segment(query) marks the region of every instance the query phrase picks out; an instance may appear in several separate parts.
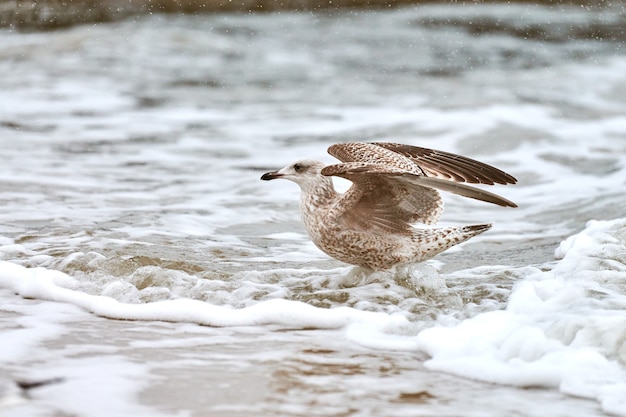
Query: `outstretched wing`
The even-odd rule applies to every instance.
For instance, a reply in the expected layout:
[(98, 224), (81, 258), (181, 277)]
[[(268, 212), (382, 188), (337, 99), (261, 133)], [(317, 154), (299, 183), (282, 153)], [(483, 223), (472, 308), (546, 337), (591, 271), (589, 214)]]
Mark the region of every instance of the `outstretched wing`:
[(335, 215), (344, 221), (348, 226), (359, 229), (377, 230), (383, 232), (410, 233), (410, 224), (417, 222), (429, 224), (437, 221), (443, 208), (441, 197), (437, 190), (443, 190), (467, 197), (503, 206), (516, 207), (515, 203), (497, 195), (462, 183), (503, 184), (515, 183), (516, 179), (499, 169), (472, 159), (449, 153), (429, 149), (389, 143), (347, 143), (332, 145), (328, 152), (345, 163), (327, 166), (322, 170), (322, 174), (342, 177), (351, 181), (353, 185), (340, 200), (338, 205), (342, 210)]
[[(494, 185), (495, 183), (502, 184), (514, 184), (518, 181), (514, 177), (499, 169), (487, 164), (462, 156), (446, 152), (401, 144), (380, 142), (371, 143), (349, 143), (332, 145), (328, 150), (329, 153), (344, 162), (367, 162), (388, 164), (415, 173), (431, 177), (458, 182)], [(383, 155), (382, 161), (378, 156)]]

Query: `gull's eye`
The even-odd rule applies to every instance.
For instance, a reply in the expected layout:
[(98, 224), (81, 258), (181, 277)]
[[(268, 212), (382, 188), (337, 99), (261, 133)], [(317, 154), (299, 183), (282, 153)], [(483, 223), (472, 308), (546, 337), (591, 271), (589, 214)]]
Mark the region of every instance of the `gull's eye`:
[(294, 166), (294, 170), (297, 172), (301, 172), (303, 168), (304, 167), (300, 164), (295, 164)]

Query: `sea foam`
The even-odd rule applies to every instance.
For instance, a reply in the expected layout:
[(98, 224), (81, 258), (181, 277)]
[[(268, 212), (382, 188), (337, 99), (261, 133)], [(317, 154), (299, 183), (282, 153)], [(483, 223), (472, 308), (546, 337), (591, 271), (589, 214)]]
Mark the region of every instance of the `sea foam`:
[(489, 382), (526, 387), (538, 386), (559, 388), (564, 393), (598, 400), (606, 413), (626, 415), (626, 315), (626, 295), (624, 291), (626, 284), (626, 248), (625, 244), (626, 218), (612, 221), (590, 221), (586, 229), (564, 241), (555, 252), (561, 260), (551, 269), (546, 271), (538, 269), (516, 285), (510, 295), (506, 309), (483, 313), (451, 327), (437, 326), (423, 331), (417, 336), (418, 346), (432, 357), (425, 364), (431, 369)]

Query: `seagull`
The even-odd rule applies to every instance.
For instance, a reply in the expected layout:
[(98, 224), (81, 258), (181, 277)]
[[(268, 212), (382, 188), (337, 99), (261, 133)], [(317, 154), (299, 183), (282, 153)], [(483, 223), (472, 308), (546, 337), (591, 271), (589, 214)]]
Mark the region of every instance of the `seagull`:
[[(482, 224), (459, 227), (429, 228), (413, 227), (414, 222), (429, 225), (438, 221), (443, 210), (443, 202), (439, 190), (506, 207), (518, 207), (514, 203), (500, 196), (465, 184), (514, 184), (518, 181), (507, 173), (487, 164), (462, 156), (437, 150), (386, 142), (350, 142), (331, 145), (327, 152), (342, 162), (327, 166), (319, 161), (307, 159), (300, 160), (281, 169), (263, 174), (261, 180), (285, 179), (296, 183), (301, 187), (300, 208), (303, 224), (314, 244), (328, 255), (343, 262), (377, 271), (387, 270), (395, 266), (422, 262), (453, 246), (488, 230), (492, 224)], [(345, 193), (338, 193), (333, 186), (332, 176), (348, 179), (352, 184)]]

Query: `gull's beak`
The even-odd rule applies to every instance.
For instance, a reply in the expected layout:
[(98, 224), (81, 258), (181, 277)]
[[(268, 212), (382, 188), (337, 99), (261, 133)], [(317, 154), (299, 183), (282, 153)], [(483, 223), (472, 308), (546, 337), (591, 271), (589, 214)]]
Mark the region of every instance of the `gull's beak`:
[(283, 176), (283, 174), (282, 174), (277, 171), (271, 171), (273, 172), (269, 172), (262, 175), (260, 179), (262, 180), (266, 180), (267, 181), (279, 178)]

